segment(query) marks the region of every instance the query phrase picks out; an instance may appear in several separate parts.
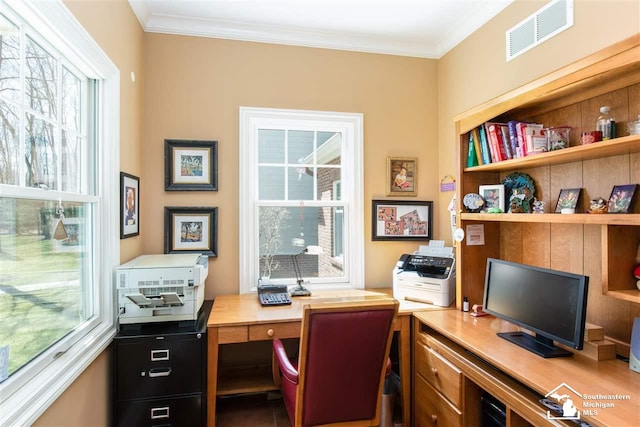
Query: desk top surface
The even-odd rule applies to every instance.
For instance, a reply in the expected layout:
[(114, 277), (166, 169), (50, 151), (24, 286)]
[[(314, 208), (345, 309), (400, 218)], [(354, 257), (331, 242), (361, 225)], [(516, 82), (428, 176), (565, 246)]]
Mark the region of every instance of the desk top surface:
[[(581, 355), (557, 358), (545, 359), (515, 345), (497, 336), (496, 332), (505, 332), (518, 330), (517, 326), (491, 316), (477, 318), (457, 310), (441, 310), (435, 311), (413, 313), (416, 318), (437, 332), (544, 396), (563, 385), (567, 386), (584, 396), (595, 398), (582, 399), (587, 405), (578, 407), (581, 411), (597, 409), (598, 415), (591, 417), (582, 417), (598, 425), (621, 426), (640, 426), (640, 374), (632, 371), (628, 367), (628, 363), (618, 360), (596, 361)], [(592, 404), (614, 404), (607, 408), (588, 406)], [(625, 396), (631, 397), (626, 401)]]
[[(291, 305), (273, 306), (261, 306), (255, 293), (245, 294), (219, 295), (215, 297), (214, 304), (207, 323), (207, 327), (218, 327), (238, 325), (251, 325), (263, 323), (274, 323), (300, 320), (302, 316), (302, 308), (304, 304), (323, 302), (354, 301), (387, 298), (392, 297), (393, 293), (391, 288), (381, 288), (368, 290), (354, 289), (346, 289), (314, 291), (311, 297), (293, 297)], [(442, 310), (446, 308), (423, 303), (401, 300), (399, 310), (399, 315), (409, 315), (415, 311), (432, 310)]]

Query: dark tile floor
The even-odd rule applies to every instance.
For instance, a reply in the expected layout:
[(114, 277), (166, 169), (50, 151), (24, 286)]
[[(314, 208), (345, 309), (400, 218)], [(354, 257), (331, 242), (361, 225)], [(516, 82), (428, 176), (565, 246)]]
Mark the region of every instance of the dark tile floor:
[(271, 393), (266, 394), (258, 394), (219, 398), (217, 402), (216, 419), (216, 425), (220, 427), (291, 427), (284, 404), (279, 394)]

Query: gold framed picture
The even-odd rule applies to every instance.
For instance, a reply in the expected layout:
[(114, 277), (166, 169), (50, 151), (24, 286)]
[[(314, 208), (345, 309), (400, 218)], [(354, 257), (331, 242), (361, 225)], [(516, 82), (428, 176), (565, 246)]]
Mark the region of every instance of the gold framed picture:
[(386, 178), (387, 196), (417, 196), (417, 158), (411, 157), (387, 157), (387, 174)]

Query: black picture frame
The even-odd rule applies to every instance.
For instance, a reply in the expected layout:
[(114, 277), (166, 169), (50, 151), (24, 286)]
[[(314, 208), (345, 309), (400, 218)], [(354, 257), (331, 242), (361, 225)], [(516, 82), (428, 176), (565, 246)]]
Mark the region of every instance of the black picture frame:
[(120, 220), (120, 239), (123, 239), (139, 235), (140, 213), (140, 178), (124, 172), (120, 172), (120, 210), (119, 214)]
[(568, 188), (566, 189), (561, 189), (559, 194), (558, 199), (556, 204), (555, 213), (561, 213), (562, 209), (571, 209), (575, 210), (577, 206), (580, 199), (582, 188)]
[(629, 213), (632, 207), (632, 203), (637, 189), (638, 184), (628, 184), (624, 185), (615, 185), (612, 190), (608, 204), (608, 213)]
[(217, 141), (187, 140), (165, 139), (165, 191), (218, 191), (218, 158)]
[(377, 241), (422, 240), (430, 240), (434, 237), (432, 233), (433, 227), (433, 201), (424, 201), (408, 200), (404, 201), (392, 200), (372, 200), (372, 240)]
[(217, 227), (218, 217), (218, 207), (165, 207), (164, 224), (164, 253), (168, 254), (181, 253), (199, 253), (212, 257), (217, 257), (218, 253), (217, 248), (217, 239), (218, 231)]

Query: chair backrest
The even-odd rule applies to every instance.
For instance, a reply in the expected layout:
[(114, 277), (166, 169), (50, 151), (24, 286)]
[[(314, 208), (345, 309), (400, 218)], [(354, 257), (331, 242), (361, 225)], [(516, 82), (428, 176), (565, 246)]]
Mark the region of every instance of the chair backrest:
[(297, 390), (295, 426), (308, 426), (355, 421), (367, 421), (364, 425), (378, 425), (382, 390), (391, 341), (398, 310), (398, 301), (391, 299), (379, 299), (354, 302), (324, 303), (304, 305), (303, 312), (299, 359), (299, 382)]

